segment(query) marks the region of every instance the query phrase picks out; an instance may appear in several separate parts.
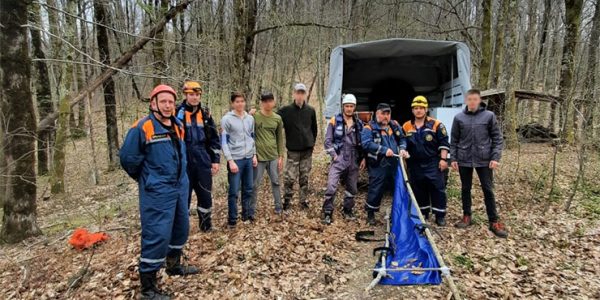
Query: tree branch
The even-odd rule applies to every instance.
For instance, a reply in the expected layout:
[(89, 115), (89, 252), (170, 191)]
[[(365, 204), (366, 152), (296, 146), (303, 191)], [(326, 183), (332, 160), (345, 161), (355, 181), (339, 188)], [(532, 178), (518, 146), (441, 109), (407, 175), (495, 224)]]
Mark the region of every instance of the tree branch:
[[(87, 87), (83, 89), (78, 93), (74, 93), (68, 98), (72, 98), (68, 104), (72, 107), (77, 104), (86, 97), (87, 94), (92, 92), (129, 62), (136, 53), (140, 50), (157, 34), (163, 31), (166, 24), (195, 0), (186, 0), (167, 11), (163, 17), (155, 23), (155, 25), (151, 28), (137, 40), (133, 46), (118, 59), (114, 62), (103, 72), (92, 80)], [(54, 112), (41, 120), (38, 126), (38, 132), (41, 132), (49, 128), (57, 118), (59, 114), (58, 112)]]
[(346, 26), (331, 25), (323, 24), (312, 22), (293, 22), (291, 23), (283, 24), (270, 26), (268, 27), (257, 29), (249, 33), (248, 36), (253, 36), (258, 34), (264, 32), (281, 28), (290, 27), (304, 27), (311, 26), (332, 29), (337, 29), (352, 30), (352, 28), (344, 27)]

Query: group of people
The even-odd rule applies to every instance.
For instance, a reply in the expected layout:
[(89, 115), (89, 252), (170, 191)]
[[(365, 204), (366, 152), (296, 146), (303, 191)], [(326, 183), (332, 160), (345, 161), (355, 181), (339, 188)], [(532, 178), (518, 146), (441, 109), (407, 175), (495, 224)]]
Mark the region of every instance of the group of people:
[[(227, 162), (228, 188), (228, 226), (234, 229), (238, 220), (238, 199), (241, 199), (241, 221), (252, 222), (256, 219), (257, 193), (266, 171), (270, 179), (275, 213), (280, 214), (291, 208), (295, 181), (299, 183), (299, 207), (308, 209), (309, 177), (318, 129), (315, 110), (306, 103), (307, 89), (302, 82), (294, 86), (292, 103), (275, 112), (276, 102), (274, 95), (267, 92), (260, 95), (260, 109), (247, 112), (245, 94), (233, 92), (230, 98), (231, 110), (221, 118), (219, 131), (209, 111), (201, 102), (203, 90), (200, 82), (186, 81), (182, 90), (184, 98), (181, 104), (176, 104), (178, 93), (169, 85), (157, 85), (150, 94), (150, 113), (134, 123), (128, 132), (120, 152), (121, 164), (128, 175), (138, 182), (142, 231), (139, 270), (143, 299), (170, 299), (157, 286), (156, 272), (165, 264), (168, 275), (185, 275), (198, 273), (198, 269), (181, 262), (182, 250), (188, 238), (192, 190), (196, 195), (200, 231), (212, 230), (212, 177), (219, 173), (221, 151)], [(325, 151), (331, 158), (321, 220), (325, 225), (333, 222), (334, 200), (339, 182), (344, 184), (343, 216), (349, 220), (355, 220), (354, 208), (359, 172), (368, 168), (369, 189), (365, 206), (368, 225), (376, 225), (375, 213), (379, 210), (384, 192), (393, 186), (400, 158), (405, 158), (408, 166), (410, 183), (425, 218), (433, 211), (437, 226), (446, 226), (446, 188), (445, 175), (448, 165), (459, 172), (462, 185), (463, 218), (456, 226), (463, 229), (471, 225), (471, 191), (473, 168), (477, 172), (482, 186), (491, 232), (500, 237), (507, 237), (507, 232), (498, 220), (493, 189), (493, 170), (498, 166), (502, 148), (502, 136), (494, 114), (482, 108), (479, 90), (469, 90), (464, 111), (457, 115), (452, 125), (451, 144), (444, 124), (428, 116), (428, 100), (423, 96), (416, 96), (412, 102), (413, 118), (402, 125), (391, 118), (391, 106), (385, 103), (378, 104), (374, 119), (365, 124), (356, 115), (357, 98), (351, 94), (343, 95), (342, 112), (328, 121), (325, 140)], [(280, 193), (279, 173), (284, 169), (283, 200)]]

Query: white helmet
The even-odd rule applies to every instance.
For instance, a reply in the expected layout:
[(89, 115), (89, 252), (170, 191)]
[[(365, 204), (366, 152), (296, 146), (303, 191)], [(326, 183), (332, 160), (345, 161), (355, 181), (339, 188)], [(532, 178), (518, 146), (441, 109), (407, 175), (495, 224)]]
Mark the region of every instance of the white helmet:
[(352, 94), (345, 94), (342, 101), (342, 105), (347, 104), (352, 104), (356, 105), (357, 104), (357, 100), (355, 96)]

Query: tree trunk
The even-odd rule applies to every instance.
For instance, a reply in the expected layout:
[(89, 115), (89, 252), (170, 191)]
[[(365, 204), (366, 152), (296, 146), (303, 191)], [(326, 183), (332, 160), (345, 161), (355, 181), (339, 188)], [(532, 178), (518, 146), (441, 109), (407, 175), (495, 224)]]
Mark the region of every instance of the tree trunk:
[[(518, 59), (519, 39), (517, 34), (518, 26), (518, 13), (513, 13), (505, 20), (510, 20), (506, 27), (509, 32), (509, 43), (506, 54), (513, 58), (508, 61), (507, 71), (511, 73), (507, 75), (507, 90), (506, 88), (507, 102), (505, 108), (505, 116), (504, 116), (506, 144), (507, 148), (513, 148), (518, 145), (518, 141), (516, 131), (517, 125), (517, 100), (514, 94), (515, 87), (517, 83), (516, 77), (519, 72), (520, 65)], [(519, 4), (517, 0), (505, 0), (509, 6), (509, 11), (516, 12)]]
[[(164, 33), (164, 31), (156, 32), (155, 39), (153, 42), (153, 47), (152, 54), (153, 52), (155, 74), (159, 76), (164, 76), (167, 66), (165, 59)], [(167, 12), (169, 4), (169, 0), (155, 0), (155, 16), (159, 16), (161, 17)], [(161, 78), (153, 78), (154, 86), (161, 84), (162, 80)]]
[[(68, 95), (73, 87), (74, 78), (74, 64), (68, 63), (63, 69), (63, 79), (61, 82), (64, 90), (61, 94), (59, 104), (59, 117), (54, 148), (53, 158), (50, 181), (51, 193), (54, 194), (64, 193), (65, 189), (64, 173), (66, 164), (65, 159), (65, 149), (69, 133), (69, 128), (74, 129), (71, 133), (76, 132), (76, 127), (70, 107), (68, 105)], [(76, 45), (76, 23), (73, 17), (66, 16), (66, 39), (71, 45)], [(76, 4), (75, 0), (67, 0), (66, 9), (70, 14), (74, 14)], [(75, 56), (72, 49), (68, 49), (65, 58), (68, 61), (73, 61)]]
[(504, 69), (504, 62), (505, 64), (504, 53), (505, 49), (504, 42), (504, 38), (507, 24), (508, 15), (509, 1), (503, 1), (501, 9), (499, 13), (498, 20), (496, 27), (496, 33), (493, 68), (491, 74), (491, 82), (490, 87), (498, 88), (500, 79)]
[(6, 171), (6, 191), (3, 208), (2, 228), (0, 232), (0, 239), (12, 243), (18, 242), (24, 239), (41, 233), (36, 221), (36, 165), (35, 146), (36, 118), (30, 86), (31, 74), (31, 62), (28, 49), (28, 37), (26, 25), (28, 21), (28, 1), (0, 0), (0, 19), (3, 23), (0, 27), (0, 59), (0, 68), (3, 74), (2, 79), (0, 108), (4, 114), (5, 133), (3, 133), (3, 155), (8, 167)]
[(479, 72), (479, 81), (478, 85), (480, 89), (484, 90), (488, 88), (489, 84), (490, 68), (492, 55), (491, 40), (491, 35), (492, 4), (492, 0), (484, 0), (482, 4), (483, 11), (482, 32), (482, 51)]
[(241, 89), (245, 93), (247, 97), (251, 98), (250, 91), (250, 74), (253, 56), (253, 51), (256, 34), (254, 34), (257, 18), (256, 20), (257, 10), (257, 0), (234, 0), (234, 12), (235, 10), (237, 20), (235, 30), (235, 49), (234, 53), (235, 61), (234, 66), (237, 77), (236, 75), (234, 82), (236, 89)]
[[(106, 125), (106, 129), (108, 148), (109, 170), (116, 168), (119, 162), (118, 153), (119, 146), (118, 141), (118, 133), (117, 114), (115, 92), (115, 84), (111, 75), (103, 84)], [(107, 28), (102, 25), (108, 25), (106, 10), (101, 0), (94, 0), (94, 16), (96, 24), (96, 32), (99, 55), (103, 64), (109, 65), (111, 60)], [(106, 71), (107, 67), (103, 67), (102, 72)]]
[[(590, 120), (584, 120), (589, 128), (589, 138), (592, 139), (595, 137), (594, 127), (594, 110), (600, 101), (600, 91), (598, 90), (599, 80), (597, 73), (598, 67), (598, 51), (597, 47), (600, 43), (600, 0), (596, 0), (594, 15), (592, 21), (593, 23), (590, 35), (588, 59), (588, 67), (586, 79), (586, 85), (584, 89), (585, 93), (583, 98), (586, 103), (586, 114)], [(584, 122), (583, 134), (588, 134), (586, 127), (585, 129), (586, 124)]]
[[(40, 30), (30, 29), (33, 54), (34, 58), (39, 59), (34, 64), (36, 69), (37, 77), (35, 83), (36, 94), (39, 117), (41, 120), (54, 111), (52, 100), (50, 77), (48, 67), (44, 60), (46, 56), (43, 49), (42, 40)], [(38, 146), (38, 171), (39, 175), (47, 175), (49, 170), (48, 164), (49, 152), (49, 145), (50, 131), (39, 132), (37, 144)], [(37, 27), (42, 27), (39, 2), (31, 5), (32, 11), (29, 15), (32, 23), (36, 24)]]
[(573, 82), (574, 65), (575, 53), (577, 46), (583, 0), (565, 0), (564, 2), (566, 9), (566, 33), (564, 39), (559, 88), (559, 95), (564, 104), (561, 112), (566, 119), (562, 124), (562, 137), (569, 143), (573, 142), (574, 136), (573, 118), (572, 116), (574, 95), (571, 91)]

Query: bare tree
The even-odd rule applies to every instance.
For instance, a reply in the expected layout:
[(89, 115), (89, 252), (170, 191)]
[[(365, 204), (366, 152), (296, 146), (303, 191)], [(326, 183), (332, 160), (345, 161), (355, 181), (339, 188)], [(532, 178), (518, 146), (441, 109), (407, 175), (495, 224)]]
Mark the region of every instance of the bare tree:
[[(107, 80), (103, 82), (104, 100), (107, 139), (108, 145), (109, 170), (114, 169), (118, 164), (118, 151), (119, 147), (118, 142), (118, 134), (117, 113), (115, 93), (115, 84), (111, 75)], [(103, 0), (94, 0), (94, 17), (96, 24), (96, 34), (99, 54), (101, 62), (106, 65), (110, 65), (110, 52), (108, 35), (108, 31), (106, 27), (107, 19), (105, 4)], [(102, 67), (103, 72), (107, 70), (107, 67)]]
[[(46, 56), (43, 47), (42, 39), (40, 31), (34, 28), (30, 28), (33, 52), (33, 56), (36, 60), (34, 64), (37, 76), (35, 83), (36, 95), (38, 107), (39, 118), (43, 118), (54, 111), (52, 97), (50, 77), (48, 67), (45, 60)], [(41, 131), (38, 137), (38, 171), (39, 175), (44, 175), (48, 174), (49, 168), (49, 157), (50, 135), (50, 131)], [(31, 23), (36, 24), (41, 28), (41, 15), (39, 2), (31, 5), (31, 13), (29, 14)]]
[(570, 142), (574, 140), (574, 134), (572, 117), (573, 107), (573, 99), (574, 95), (571, 91), (572, 88), (575, 59), (575, 54), (577, 47), (581, 14), (583, 4), (583, 0), (565, 0), (564, 3), (566, 10), (565, 20), (566, 32), (563, 45), (563, 53), (560, 72), (559, 90), (560, 96), (564, 104), (565, 113), (559, 114), (567, 119), (564, 123), (566, 128), (561, 129), (563, 138)]
[(40, 233), (36, 220), (36, 169), (35, 146), (36, 118), (32, 95), (30, 88), (31, 74), (31, 60), (29, 56), (28, 32), (26, 26), (28, 19), (28, 1), (22, 1), (0, 0), (0, 19), (3, 23), (0, 27), (0, 54), (0, 68), (3, 74), (2, 79), (2, 98), (0, 104), (3, 115), (6, 133), (3, 137), (3, 154), (7, 166), (5, 174), (6, 178), (6, 197), (3, 204), (3, 217), (0, 238), (9, 242), (18, 242), (26, 238)]

